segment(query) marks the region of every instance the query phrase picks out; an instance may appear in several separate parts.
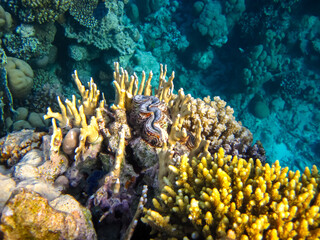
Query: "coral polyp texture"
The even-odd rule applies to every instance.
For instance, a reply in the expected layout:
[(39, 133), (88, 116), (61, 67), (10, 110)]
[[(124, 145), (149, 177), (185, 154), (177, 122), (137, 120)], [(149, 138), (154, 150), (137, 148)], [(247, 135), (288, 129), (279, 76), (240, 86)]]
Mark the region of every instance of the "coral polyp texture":
[(255, 161), (251, 159), (247, 161), (236, 156), (225, 155), (225, 151), (221, 148), (212, 158), (211, 155), (189, 158), (186, 154), (173, 160), (174, 164), (169, 166), (172, 175), (158, 197), (153, 199), (154, 210), (150, 209), (144, 209), (145, 215), (141, 221), (150, 224), (157, 234), (157, 239), (252, 239), (318, 239), (320, 235), (319, 225), (320, 215), (319, 173), (315, 165), (312, 170), (306, 168), (304, 173), (288, 171), (288, 168), (281, 168), (277, 160), (271, 167), (268, 163), (263, 166), (259, 160)]

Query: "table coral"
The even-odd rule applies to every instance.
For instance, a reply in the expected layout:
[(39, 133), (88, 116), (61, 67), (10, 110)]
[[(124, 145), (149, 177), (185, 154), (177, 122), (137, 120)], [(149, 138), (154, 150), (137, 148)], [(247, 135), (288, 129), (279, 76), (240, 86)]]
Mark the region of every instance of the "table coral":
[(320, 215), (319, 211), (320, 205), (319, 183), (320, 179), (317, 168), (314, 166), (312, 170), (306, 168), (304, 173), (288, 171), (288, 168), (281, 168), (277, 160), (271, 167), (268, 163), (264, 167), (258, 159), (255, 163), (252, 159), (247, 161), (236, 156), (225, 155), (225, 151), (221, 148), (213, 157), (209, 155), (198, 158), (190, 158), (186, 155), (176, 158), (175, 164), (168, 166), (174, 176), (162, 190), (160, 195), (152, 200), (155, 210), (149, 209), (144, 209), (145, 215), (141, 220), (149, 225), (158, 233), (157, 237), (161, 239), (167, 239), (171, 237), (189, 239), (197, 237), (208, 239), (218, 239), (235, 235), (230, 239), (290, 239), (294, 238), (305, 239), (315, 239), (320, 237), (320, 230), (319, 225)]

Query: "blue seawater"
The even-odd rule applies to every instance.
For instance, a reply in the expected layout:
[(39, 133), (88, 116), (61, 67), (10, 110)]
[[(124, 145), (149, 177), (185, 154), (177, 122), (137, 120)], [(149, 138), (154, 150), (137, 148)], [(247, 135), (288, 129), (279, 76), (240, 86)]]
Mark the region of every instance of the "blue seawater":
[(108, 14), (108, 9), (106, 7), (104, 2), (103, 1), (99, 1), (99, 2), (93, 12), (93, 15), (95, 19), (100, 20)]

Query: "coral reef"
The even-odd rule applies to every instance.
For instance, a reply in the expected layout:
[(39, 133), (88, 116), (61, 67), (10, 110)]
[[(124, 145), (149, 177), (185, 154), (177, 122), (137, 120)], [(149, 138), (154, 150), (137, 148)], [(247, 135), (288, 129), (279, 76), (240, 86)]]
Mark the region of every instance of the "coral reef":
[(52, 1), (48, 0), (35, 1), (21, 0), (2, 0), (1, 2), (8, 6), (14, 13), (23, 22), (34, 22), (43, 23), (52, 21), (56, 20), (59, 16), (69, 9), (71, 1), (69, 0), (61, 0), (63, 1), (56, 0)]
[(186, 155), (171, 160), (172, 164), (169, 168), (172, 174), (158, 197), (153, 199), (155, 210), (149, 209), (144, 209), (145, 215), (141, 220), (149, 224), (158, 234), (157, 239), (168, 239), (172, 237), (180, 239), (192, 239), (196, 238), (213, 239), (268, 239), (307, 238), (314, 239), (320, 237), (319, 222), (320, 197), (318, 184), (320, 179), (317, 168), (313, 167), (311, 172), (307, 167), (301, 177), (300, 172), (288, 172), (288, 168), (281, 168), (277, 160), (271, 167), (268, 163), (264, 167), (258, 159), (255, 163), (252, 159), (247, 161), (236, 156), (225, 155), (224, 149), (220, 148), (218, 152), (214, 154), (213, 158), (209, 155), (203, 155), (193, 159)]
[[(125, 17), (123, 14), (124, 9), (124, 5), (122, 1), (116, 1), (107, 1), (105, 2), (108, 12), (104, 18), (96, 24), (90, 23), (91, 27), (79, 29), (76, 25), (71, 22), (65, 24), (65, 34), (68, 38), (75, 39), (80, 43), (84, 43), (88, 45), (93, 45), (101, 50), (115, 49), (121, 56), (125, 55), (129, 55), (133, 53), (135, 49), (136, 44), (133, 38), (134, 33), (138, 30), (131, 24), (126, 22), (123, 18)], [(88, 2), (86, 1), (79, 1), (82, 2)], [(96, 1), (90, 1), (91, 3)]]
[[(163, 208), (167, 200), (161, 193), (174, 199), (173, 193), (168, 187), (178, 191), (175, 181), (180, 179), (172, 165), (179, 170), (180, 162), (185, 161), (195, 170), (204, 156), (209, 167), (221, 147), (230, 161), (223, 165), (224, 171), (233, 179), (235, 173), (226, 170), (227, 166), (234, 167), (232, 158), (244, 159), (246, 163), (256, 167), (261, 161), (261, 170), (269, 163), (271, 170), (279, 166), (273, 160), (277, 159), (291, 170), (304, 172), (305, 166), (320, 165), (320, 125), (320, 75), (318, 69), (320, 57), (320, 30), (319, 5), (318, 1), (280, 0), (255, 1), (251, 0), (199, 0), (195, 1), (163, 0), (91, 0), (0, 0), (0, 187), (0, 210), (21, 189), (38, 194), (49, 202), (67, 193), (91, 211), (93, 224), (99, 238), (118, 239), (155, 237), (154, 232), (149, 235), (149, 227), (139, 221), (143, 207), (158, 211), (172, 225), (179, 224), (179, 217), (172, 210), (164, 212), (151, 206), (151, 199), (155, 197)], [(193, 232), (184, 231), (188, 238), (210, 237), (205, 224), (211, 220), (202, 207), (204, 200), (197, 194), (194, 200), (188, 202), (187, 224)], [(225, 222), (213, 208), (211, 215), (214, 220), (209, 228), (213, 239), (238, 239), (240, 234), (231, 222), (221, 235), (218, 230)], [(301, 213), (291, 221), (298, 236), (304, 236), (300, 219), (309, 214)], [(266, 213), (270, 225), (262, 234), (263, 238), (275, 238), (266, 234), (279, 222)], [(158, 69), (160, 61), (173, 66), (176, 72), (167, 78), (165, 65)], [(258, 175), (251, 169), (250, 179), (245, 183), (255, 189), (260, 183), (251, 184)], [(255, 238), (250, 225), (243, 229), (242, 237)], [(289, 196), (281, 189), (289, 187), (282, 185), (279, 191), (282, 198)], [(253, 226), (259, 217), (250, 213), (255, 218), (247, 222)], [(112, 71), (114, 61), (121, 63), (116, 65), (113, 80)], [(310, 234), (317, 232), (319, 227), (310, 227)], [(278, 227), (278, 238), (285, 233)], [(238, 209), (243, 215), (246, 210), (244, 206)], [(296, 206), (288, 200), (289, 209)], [(145, 210), (145, 221), (151, 217)], [(76, 69), (73, 80), (69, 73)], [(275, 207), (268, 205), (271, 213)], [(162, 237), (171, 237), (163, 232)], [(312, 199), (310, 206), (317, 201)]]
[[(60, 159), (65, 154), (70, 157), (74, 157), (75, 161), (65, 174), (73, 187), (79, 186), (84, 173), (89, 174), (95, 167), (96, 161), (103, 152), (112, 160), (111, 165), (102, 185), (89, 199), (89, 207), (99, 209), (101, 216), (99, 222), (106, 221), (112, 223), (121, 222), (120, 235), (124, 236), (129, 230), (135, 215), (131, 210), (137, 190), (133, 188), (134, 184), (126, 185), (141, 175), (141, 170), (138, 171), (134, 168), (146, 169), (148, 178), (158, 174), (157, 181), (152, 183), (146, 178), (142, 181), (155, 187), (164, 185), (163, 177), (168, 176), (169, 172), (167, 167), (169, 163), (165, 157), (169, 152), (174, 152), (176, 156), (186, 153), (196, 156), (205, 149), (205, 152), (214, 152), (218, 146), (226, 146), (232, 154), (240, 153), (248, 159), (251, 155), (242, 149), (251, 149), (252, 139), (251, 133), (234, 120), (232, 108), (226, 106), (225, 102), (217, 98), (213, 102), (208, 98), (203, 101), (199, 99), (194, 99), (189, 95), (185, 95), (181, 88), (176, 96), (173, 92), (174, 71), (166, 80), (167, 66), (160, 66), (159, 86), (153, 90), (151, 84), (153, 73), (149, 72), (148, 78), (144, 71), (140, 81), (136, 74), (129, 76), (128, 72), (119, 67), (119, 63), (115, 63), (114, 84), (116, 91), (115, 103), (109, 108), (104, 100), (100, 100), (100, 92), (91, 78), (87, 90), (81, 83), (75, 70), (73, 77), (83, 99), (77, 101), (74, 95), (71, 100), (64, 100), (65, 104), (58, 98), (60, 112), (53, 112), (49, 107), (44, 119), (53, 118), (53, 133), (51, 143), (51, 150), (57, 153)], [(126, 145), (130, 146), (134, 159), (132, 164), (123, 164), (131, 158), (126, 156)], [(50, 178), (55, 179), (59, 174), (47, 173), (45, 175), (48, 182)], [(157, 173), (157, 161), (159, 161), (159, 173)], [(119, 217), (114, 216), (115, 212), (120, 213)], [(233, 141), (242, 143), (232, 145)], [(51, 167), (54, 160), (51, 155)], [(61, 165), (53, 169), (62, 169)], [(262, 150), (259, 156), (264, 157)], [(149, 161), (143, 160), (146, 156)], [(217, 129), (213, 134), (212, 129)], [(57, 126), (55, 120), (59, 120)], [(106, 153), (104, 149), (109, 149)]]
[(202, 36), (207, 36), (209, 40), (211, 45), (220, 47), (225, 44), (228, 40), (228, 29), (226, 17), (222, 13), (221, 5), (219, 1), (208, 1), (204, 5), (200, 15), (198, 19), (194, 22), (193, 27), (199, 31)]
[[(282, 169), (277, 162), (272, 166), (264, 165), (265, 153), (261, 143), (254, 144), (251, 132), (234, 119), (233, 110), (220, 97), (197, 99), (185, 94), (183, 88), (174, 93), (175, 71), (167, 78), (167, 66), (160, 65), (160, 73), (157, 88), (151, 86), (153, 75), (151, 70), (148, 75), (143, 71), (140, 80), (135, 72), (132, 76), (116, 62), (113, 73), (115, 92), (115, 101), (110, 107), (91, 77), (86, 88), (82, 83), (76, 70), (72, 76), (81, 97), (78, 101), (74, 94), (71, 100), (58, 98), (59, 111), (55, 112), (49, 107), (43, 119), (51, 119), (52, 123), (49, 133), (24, 130), (16, 132), (1, 139), (1, 163), (12, 168), (12, 176), (16, 183), (8, 189), (12, 194), (3, 211), (1, 228), (6, 236), (32, 236), (36, 238), (51, 235), (45, 226), (35, 233), (30, 230), (38, 225), (38, 220), (29, 220), (24, 223), (15, 215), (24, 216), (34, 204), (41, 203), (40, 211), (58, 219), (55, 233), (62, 238), (96, 238), (87, 209), (92, 212), (95, 228), (99, 228), (100, 234), (114, 232), (110, 239), (131, 239), (142, 213), (142, 220), (156, 230), (159, 238), (194, 238), (198, 237), (213, 238), (245, 239), (277, 236), (281, 238), (288, 236), (311, 237), (319, 235), (317, 221), (311, 222), (311, 218), (318, 218), (319, 209), (317, 184), (319, 180), (317, 169), (306, 169), (301, 181), (299, 173), (288, 172), (288, 168)], [(76, 232), (63, 222), (76, 211), (67, 211), (66, 203), (56, 204), (57, 199), (71, 200), (72, 208), (77, 208), (77, 218), (73, 218), (72, 226), (84, 226), (80, 232)], [(147, 187), (152, 196), (160, 195), (152, 201), (156, 210), (147, 209)], [(16, 224), (25, 229), (17, 232), (10, 230), (10, 224)], [(21, 118), (28, 115), (28, 111), (20, 107), (19, 114)], [(12, 209), (14, 205), (13, 218), (6, 213)], [(83, 208), (77, 200), (88, 207)], [(3, 177), (2, 181), (11, 181)], [(284, 223), (287, 229), (281, 228)], [(72, 197), (64, 193), (72, 193)]]

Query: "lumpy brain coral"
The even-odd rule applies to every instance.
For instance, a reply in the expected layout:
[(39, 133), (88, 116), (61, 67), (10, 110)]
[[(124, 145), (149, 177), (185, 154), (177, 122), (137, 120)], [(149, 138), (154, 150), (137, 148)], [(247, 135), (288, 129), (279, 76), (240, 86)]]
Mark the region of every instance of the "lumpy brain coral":
[(7, 71), (7, 75), (9, 87), (13, 97), (19, 98), (23, 98), (27, 97), (29, 93), (30, 93), (33, 86), (33, 81), (34, 73), (32, 69), (29, 64), (22, 60), (15, 58), (11, 57), (7, 57), (7, 64), (4, 66)]

